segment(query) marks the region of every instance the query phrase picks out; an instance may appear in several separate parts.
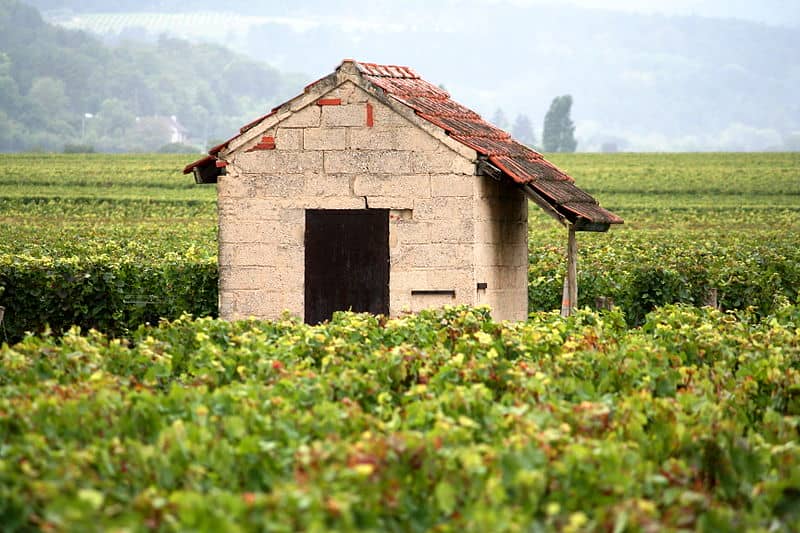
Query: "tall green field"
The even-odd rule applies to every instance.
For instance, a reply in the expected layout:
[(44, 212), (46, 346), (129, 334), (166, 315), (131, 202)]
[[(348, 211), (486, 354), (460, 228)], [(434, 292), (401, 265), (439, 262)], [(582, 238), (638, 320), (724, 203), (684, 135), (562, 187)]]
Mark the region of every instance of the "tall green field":
[[(186, 156), (52, 155), (0, 155), (4, 170), (0, 182), (0, 303), (6, 307), (6, 333), (16, 340), (27, 330), (41, 330), (46, 323), (59, 332), (73, 323), (119, 334), (160, 317), (178, 317), (183, 310), (200, 316), (216, 313), (216, 215), (214, 186), (198, 186), (179, 172), (187, 161)], [(722, 309), (754, 308), (763, 315), (785, 300), (796, 301), (800, 278), (800, 153), (768, 154), (551, 154), (551, 159), (575, 177), (578, 184), (627, 221), (606, 234), (584, 233), (579, 238), (579, 298), (581, 305), (594, 306), (598, 296), (613, 300), (624, 312), (629, 324), (641, 324), (646, 313), (658, 305), (675, 302), (702, 304), (714, 289)], [(529, 309), (546, 310), (559, 307), (564, 268), (565, 231), (532, 205), (530, 221)]]

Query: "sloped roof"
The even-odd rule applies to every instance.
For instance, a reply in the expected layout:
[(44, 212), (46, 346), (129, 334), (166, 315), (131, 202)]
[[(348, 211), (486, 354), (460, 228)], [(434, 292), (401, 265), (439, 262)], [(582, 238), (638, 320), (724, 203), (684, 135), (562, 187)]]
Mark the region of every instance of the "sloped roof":
[[(516, 183), (528, 186), (559, 213), (570, 221), (583, 220), (595, 224), (620, 224), (624, 221), (613, 213), (601, 207), (593, 197), (576, 186), (573, 179), (544, 158), (537, 152), (514, 140), (511, 135), (482, 119), (477, 113), (454, 101), (446, 91), (424, 80), (409, 67), (358, 62), (352, 61), (364, 80), (381, 91), (385, 95), (414, 110), (417, 116), (441, 128), (453, 139), (477, 152)], [(279, 110), (279, 105), (268, 114), (243, 127), (237, 136), (210, 150), (210, 155), (187, 166), (183, 173), (190, 173), (195, 167), (212, 164), (217, 154), (228, 146), (230, 142)], [(305, 87), (306, 93), (326, 77)]]

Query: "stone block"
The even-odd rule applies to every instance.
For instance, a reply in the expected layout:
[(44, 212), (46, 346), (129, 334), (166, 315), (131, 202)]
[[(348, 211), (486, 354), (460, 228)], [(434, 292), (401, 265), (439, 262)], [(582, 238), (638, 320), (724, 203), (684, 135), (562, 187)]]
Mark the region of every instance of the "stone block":
[(527, 242), (527, 221), (496, 220), (490, 221), (481, 221), (477, 222), (478, 231), (476, 237), (478, 243), (516, 243)]
[(503, 320), (522, 321), (527, 319), (527, 289), (491, 290), (486, 291), (486, 299), (492, 310), (491, 314), (494, 320), (499, 321)]
[[(447, 304), (453, 305), (462, 304), (474, 304), (476, 300), (475, 295), (474, 277), (471, 269), (436, 268), (416, 269), (393, 271), (391, 280), (390, 292), (393, 302), (402, 302), (405, 306), (417, 304), (413, 310), (417, 311), (423, 308), (436, 307)], [(431, 294), (412, 294), (413, 291), (440, 290), (454, 291), (456, 296)]]
[(240, 176), (220, 176), (218, 179), (217, 188), (218, 198), (246, 198), (254, 195), (254, 191), (252, 181)]
[(412, 294), (410, 300), (411, 308), (411, 312), (416, 313), (428, 309), (433, 309), (440, 308), (446, 305), (453, 305), (468, 304), (470, 303), (462, 298), (459, 298), (459, 294), (455, 293), (454, 295), (434, 294)]
[(452, 175), (430, 175), (431, 189), (431, 196), (438, 197), (447, 197), (454, 196), (473, 197), (476, 177), (460, 174), (454, 174)]
[(498, 289), (515, 289), (522, 288), (527, 290), (527, 266), (490, 266), (476, 265), (476, 282), (483, 282), (487, 283), (487, 289), (495, 290)]
[(454, 268), (470, 268), (473, 264), (473, 246), (468, 244), (422, 244), (403, 245), (392, 252), (390, 260), (392, 268), (406, 269), (415, 268), (439, 268), (443, 267)]
[(328, 173), (366, 174), (379, 173), (402, 175), (403, 174), (411, 174), (411, 153), (394, 151), (371, 151), (348, 150), (344, 151), (324, 151), (324, 170)]
[(233, 259), (230, 265), (235, 267), (250, 266), (258, 267), (261, 266), (274, 266), (273, 259), (277, 250), (277, 244), (271, 243), (261, 243), (257, 242), (237, 245), (227, 247), (233, 249)]
[(526, 267), (528, 263), (528, 253), (527, 246), (521, 243), (497, 244), (490, 244), (482, 243), (475, 246), (475, 261), (477, 265), (488, 266), (515, 266)]
[(346, 146), (346, 138), (347, 132), (346, 128), (336, 127), (322, 127), (320, 128), (307, 128), (303, 130), (304, 134), (303, 143), (304, 148), (308, 150), (343, 150)]
[(397, 175), (411, 174), (412, 162), (411, 153), (400, 151), (371, 151), (369, 159), (368, 170), (371, 173), (381, 173)]
[(462, 303), (475, 303), (475, 284), (471, 269), (438, 268), (413, 268), (415, 269), (392, 271), (389, 290), (393, 298), (402, 298), (409, 301), (412, 291), (428, 291), (432, 290), (439, 291), (443, 290), (450, 291), (455, 291), (457, 299)]
[[(286, 244), (264, 243), (245, 243), (226, 245), (226, 257), (230, 256), (231, 260), (224, 263), (220, 261), (220, 265), (240, 267), (271, 267), (279, 269), (288, 269), (293, 271), (302, 270), (304, 263), (304, 252), (302, 244)], [(299, 229), (302, 234), (302, 228), (292, 228), (293, 233)]]
[(279, 217), (279, 209), (273, 198), (244, 198), (220, 197), (218, 200), (218, 214), (221, 221), (228, 217), (234, 217), (243, 220), (277, 220)]
[(501, 221), (520, 222), (527, 221), (528, 215), (527, 205), (523, 199), (514, 199), (510, 201), (497, 201), (496, 199), (484, 198), (477, 198), (475, 206), (475, 216), (478, 221)]
[[(355, 176), (353, 182), (353, 193), (358, 196), (378, 196), (399, 197), (404, 196), (412, 198), (430, 196), (430, 181), (428, 175), (419, 175), (362, 174)], [(410, 207), (413, 207), (413, 200), (412, 203)]]
[(407, 209), (399, 209), (391, 210), (389, 214), (389, 220), (393, 222), (396, 221), (409, 221), (413, 220), (413, 209)]
[(306, 150), (296, 151), (269, 150), (269, 151), (244, 152), (235, 154), (233, 163), (242, 174), (278, 175), (301, 174), (308, 172), (321, 172), (323, 165), (323, 152)]
[(395, 234), (398, 244), (421, 244), (430, 243), (430, 223), (426, 222), (421, 222), (413, 220), (400, 220), (390, 224), (390, 237)]
[(321, 125), (329, 127), (366, 126), (366, 104), (358, 104), (345, 104), (339, 105), (321, 106)]
[(272, 263), (275, 267), (282, 268), (290, 268), (302, 271), (304, 267), (305, 250), (303, 244), (279, 244)]
[(412, 312), (410, 295), (404, 296), (391, 297), (389, 304), (389, 313), (390, 317), (394, 318), (408, 314)]
[(219, 243), (231, 244), (244, 243), (283, 244), (294, 245), (303, 243), (304, 237), (304, 224), (287, 224), (281, 221), (268, 220), (258, 221), (249, 221), (231, 217), (220, 223), (219, 232)]
[(306, 176), (301, 174), (269, 175), (264, 175), (255, 176), (253, 182), (254, 195), (258, 198), (262, 199), (288, 197), (293, 197), (302, 194), (305, 186)]
[(448, 220), (452, 221), (470, 218), (471, 219), (473, 215), (473, 199), (470, 197), (437, 197), (433, 198), (416, 198), (414, 205), (414, 218), (417, 220)]
[(277, 291), (302, 289), (304, 282), (304, 269), (279, 268), (270, 266), (231, 266), (220, 269), (220, 290), (228, 291), (249, 290), (256, 290)]
[(327, 174), (315, 174), (306, 177), (303, 195), (307, 197), (321, 196), (325, 197), (330, 196), (339, 196), (348, 197), (353, 195), (351, 189), (351, 175)]
[(376, 99), (372, 98), (371, 97), (370, 102), (373, 106), (373, 121), (374, 127), (382, 128), (397, 127), (405, 127), (414, 126), (411, 122), (392, 109)]
[(474, 162), (468, 159), (444, 146), (441, 146), (434, 151), (426, 152), (413, 152), (414, 156), (412, 162), (413, 173), (448, 174), (452, 174), (475, 175), (476, 168)]
[(432, 269), (427, 271), (426, 280), (429, 286), (433, 288), (442, 287), (449, 285), (455, 288), (457, 292), (463, 295), (470, 294), (475, 291), (475, 282), (474, 273), (472, 268), (459, 268), (455, 269)]
[(431, 243), (455, 243), (472, 244), (475, 240), (475, 231), (474, 220), (471, 218), (461, 218), (463, 219), (443, 220), (438, 220), (429, 223), (429, 234)]
[(244, 318), (252, 316), (261, 319), (268, 319), (272, 320), (280, 318), (285, 311), (297, 316), (302, 315), (303, 307), (302, 292), (294, 291), (250, 290), (243, 290), (235, 292), (234, 307), (237, 318)]
[(289, 115), (279, 123), (279, 127), (286, 128), (296, 128), (319, 127), (321, 123), (321, 107), (311, 103), (300, 109), (295, 111)]
[(234, 265), (234, 261), (236, 246), (229, 243), (220, 242), (218, 246), (218, 264), (220, 267)]
[(285, 224), (291, 224), (296, 225), (298, 224), (305, 225), (305, 205), (302, 204), (302, 201), (290, 200), (283, 200), (290, 205), (281, 205), (279, 212), (279, 219)]
[(419, 152), (433, 152), (439, 150), (449, 150), (443, 146), (441, 142), (433, 136), (420, 128), (412, 126), (410, 127), (399, 127), (395, 128), (396, 136), (397, 149)]
[(502, 183), (487, 176), (478, 176), (475, 181), (477, 192), (477, 197), (482, 198), (496, 198), (502, 196), (504, 189), (508, 188), (510, 184)]
[(361, 150), (394, 150), (403, 149), (398, 143), (398, 137), (397, 130), (393, 128), (359, 127), (349, 128), (347, 148)]
[(218, 300), (219, 304), (219, 315), (222, 320), (232, 320), (235, 307), (235, 293), (231, 291), (220, 291)]
[(279, 128), (275, 134), (276, 149), (281, 150), (303, 150), (303, 129), (297, 128)]

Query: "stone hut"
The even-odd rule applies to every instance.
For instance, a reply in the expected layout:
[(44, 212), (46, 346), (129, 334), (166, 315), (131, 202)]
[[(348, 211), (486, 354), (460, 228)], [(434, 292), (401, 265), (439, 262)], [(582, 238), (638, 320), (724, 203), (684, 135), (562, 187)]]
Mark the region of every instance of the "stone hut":
[(623, 221), (574, 185), (573, 180), (539, 155), (450, 98), (446, 91), (424, 80), (409, 68), (344, 60), (333, 73), (307, 86), (303, 93), (243, 127), (238, 134), (184, 169), (199, 183), (217, 183), (219, 224), (219, 309), (221, 318), (276, 318), (286, 310), (312, 324), (329, 318), (334, 310), (347, 309), (392, 315), (447, 304), (489, 304), (496, 319), (524, 320), (527, 316), (528, 246), (528, 198), (573, 231), (603, 231)]

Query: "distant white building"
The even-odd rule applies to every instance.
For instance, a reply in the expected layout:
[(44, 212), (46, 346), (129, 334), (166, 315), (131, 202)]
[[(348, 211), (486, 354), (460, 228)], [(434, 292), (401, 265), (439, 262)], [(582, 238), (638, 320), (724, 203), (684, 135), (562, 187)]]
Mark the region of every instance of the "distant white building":
[(169, 118), (169, 125), (171, 134), (170, 139), (170, 143), (176, 143), (187, 144), (189, 139), (188, 130), (180, 123), (175, 115), (171, 115)]

